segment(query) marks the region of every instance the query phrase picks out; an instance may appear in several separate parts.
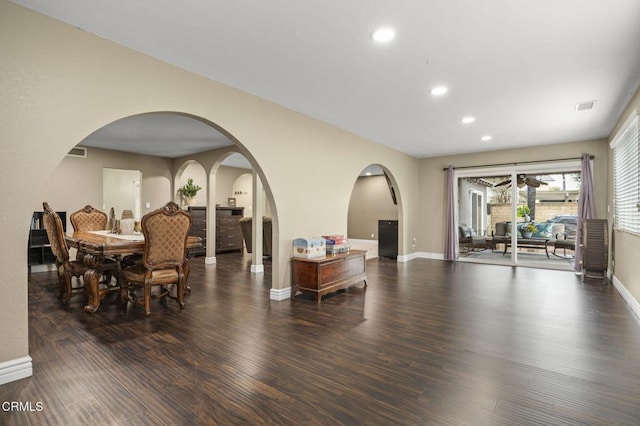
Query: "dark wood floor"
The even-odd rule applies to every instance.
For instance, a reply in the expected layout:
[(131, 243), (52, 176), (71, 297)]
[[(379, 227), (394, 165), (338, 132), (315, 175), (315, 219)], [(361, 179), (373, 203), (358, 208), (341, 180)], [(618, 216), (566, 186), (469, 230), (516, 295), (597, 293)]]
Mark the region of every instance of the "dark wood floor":
[(281, 302), (269, 301), (270, 267), (263, 276), (249, 273), (250, 258), (232, 254), (218, 256), (218, 265), (205, 267), (201, 258), (194, 261), (190, 281), (192, 292), (183, 311), (170, 299), (166, 305), (153, 302), (151, 317), (145, 318), (139, 306), (123, 312), (114, 298), (106, 299), (97, 315), (83, 314), (84, 296), (75, 296), (67, 309), (55, 300), (56, 286), (52, 273), (33, 274), (29, 283), (30, 351), (34, 365), (34, 376), (0, 387), (0, 401), (42, 402), (42, 412), (0, 412), (1, 425), (107, 425), (347, 424), (388, 425), (567, 424), (640, 425), (640, 325), (613, 286), (582, 282), (570, 272), (459, 263), (422, 259), (403, 264), (375, 259), (368, 261), (368, 289), (358, 287), (328, 296), (317, 306), (308, 295)]

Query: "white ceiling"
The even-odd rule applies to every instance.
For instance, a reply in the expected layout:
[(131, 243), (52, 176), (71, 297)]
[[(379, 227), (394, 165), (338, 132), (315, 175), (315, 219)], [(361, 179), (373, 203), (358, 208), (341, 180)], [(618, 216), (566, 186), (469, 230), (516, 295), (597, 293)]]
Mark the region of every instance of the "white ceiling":
[(121, 151), (172, 158), (196, 153), (231, 145), (232, 141), (209, 125), (191, 118), (171, 113), (151, 113), (134, 116), (119, 120), (96, 131), (82, 141), (81, 146), (104, 148)]
[[(636, 0), (406, 0), (400, 1), (346, 0), (186, 0), (173, 2), (148, 0), (13, 0), (20, 4), (112, 41), (253, 94), (409, 154), (420, 157), (606, 138), (640, 82), (640, 1)], [(156, 135), (135, 128), (149, 123), (124, 123), (112, 132), (143, 134), (139, 138), (131, 137), (130, 146), (155, 140), (156, 155), (177, 156), (156, 142), (171, 129), (180, 129), (180, 144), (171, 142), (164, 145), (194, 149), (210, 143), (200, 123), (184, 127), (152, 120)], [(369, 35), (382, 25), (396, 29), (396, 39), (385, 45), (374, 44)], [(428, 89), (443, 84), (449, 86), (449, 94), (439, 98), (431, 97)], [(576, 112), (575, 103), (595, 100), (594, 109)], [(478, 118), (472, 125), (461, 125), (460, 118), (470, 114)], [(479, 140), (485, 133), (494, 136), (488, 143)]]

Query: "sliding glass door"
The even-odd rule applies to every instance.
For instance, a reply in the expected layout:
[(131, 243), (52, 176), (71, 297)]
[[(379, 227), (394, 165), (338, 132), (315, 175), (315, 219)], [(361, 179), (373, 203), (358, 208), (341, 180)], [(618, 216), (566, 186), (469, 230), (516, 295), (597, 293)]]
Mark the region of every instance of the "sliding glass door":
[(556, 269), (572, 269), (574, 259), (575, 235), (580, 178), (580, 161), (576, 160), (541, 164), (517, 164), (501, 167), (457, 169), (457, 206), (456, 219), (458, 228), (460, 260), (465, 261), (528, 266)]
[(459, 255), (462, 260), (477, 262), (487, 262), (510, 265), (515, 263), (510, 251), (506, 251), (505, 246), (509, 241), (509, 231), (508, 226), (512, 221), (513, 204), (512, 191), (509, 185), (500, 185), (500, 183), (510, 181), (511, 175), (508, 170), (477, 170), (460, 172), (457, 181), (457, 211), (456, 218), (458, 230)]

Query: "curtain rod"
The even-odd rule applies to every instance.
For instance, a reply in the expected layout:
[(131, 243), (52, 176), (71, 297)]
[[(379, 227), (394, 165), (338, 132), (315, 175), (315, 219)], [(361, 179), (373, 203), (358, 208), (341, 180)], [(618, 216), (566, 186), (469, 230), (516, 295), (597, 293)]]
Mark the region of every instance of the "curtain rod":
[[(468, 169), (475, 168), (491, 167), (500, 166), (509, 166), (513, 165), (513, 166), (525, 164), (541, 163), (548, 162), (555, 162), (575, 160), (581, 160), (583, 157), (579, 157), (575, 158), (569, 158), (549, 160), (535, 161), (514, 162), (506, 163), (500, 163), (485, 165), (468, 166), (458, 167), (453, 167), (454, 170)], [(591, 160), (595, 159), (595, 155), (588, 155)], [(442, 171), (446, 171), (450, 168), (446, 167)]]

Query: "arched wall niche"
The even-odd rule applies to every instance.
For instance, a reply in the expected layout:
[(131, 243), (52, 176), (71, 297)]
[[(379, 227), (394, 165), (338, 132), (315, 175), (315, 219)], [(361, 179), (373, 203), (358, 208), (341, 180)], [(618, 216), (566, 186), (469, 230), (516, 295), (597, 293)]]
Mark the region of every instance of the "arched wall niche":
[(204, 168), (197, 160), (187, 160), (178, 170), (175, 176), (173, 193), (175, 202), (181, 205), (183, 205), (186, 201), (179, 191), (180, 188), (187, 183), (189, 179), (193, 179), (194, 184), (202, 188), (197, 192), (196, 199), (193, 205), (207, 205), (208, 182), (206, 170)]

